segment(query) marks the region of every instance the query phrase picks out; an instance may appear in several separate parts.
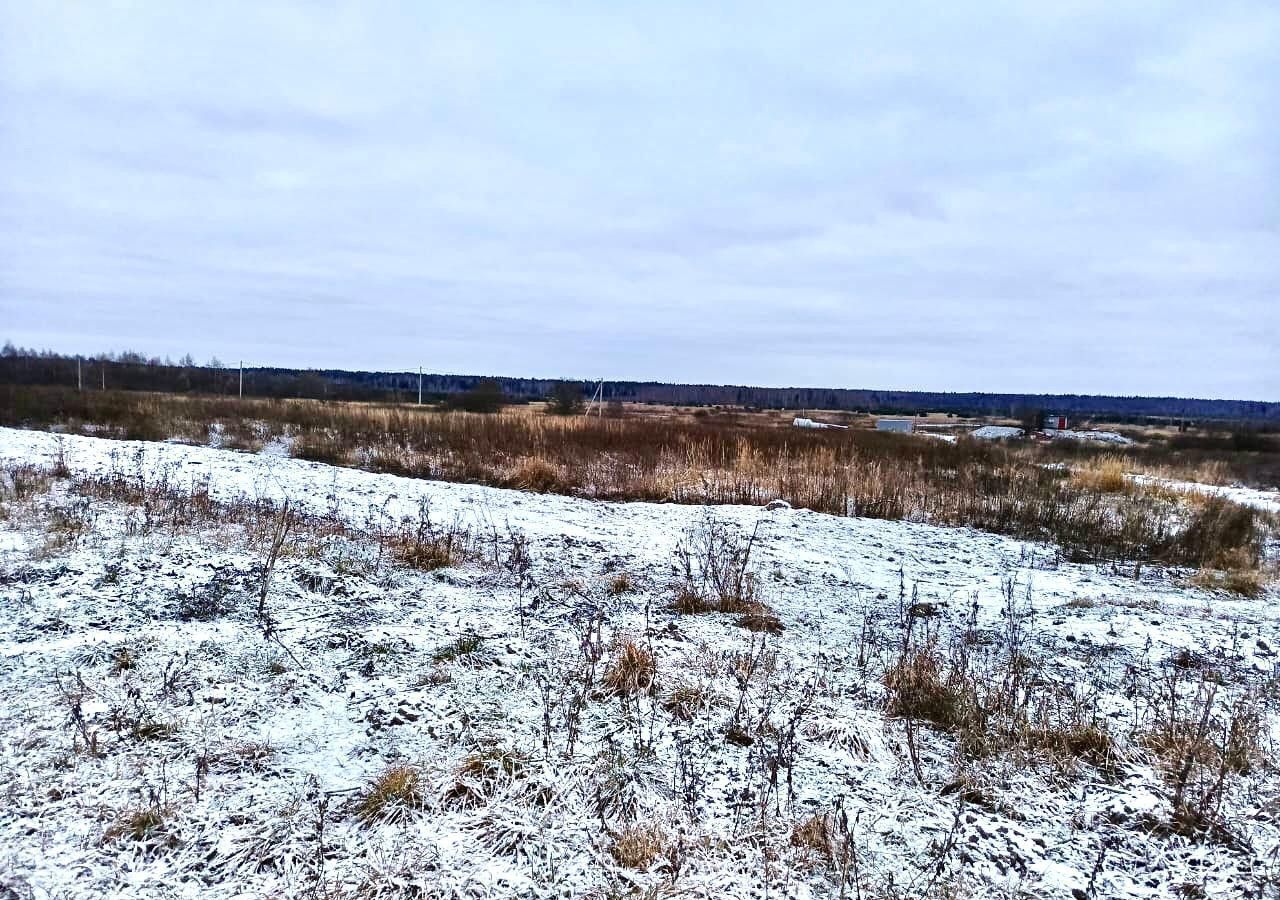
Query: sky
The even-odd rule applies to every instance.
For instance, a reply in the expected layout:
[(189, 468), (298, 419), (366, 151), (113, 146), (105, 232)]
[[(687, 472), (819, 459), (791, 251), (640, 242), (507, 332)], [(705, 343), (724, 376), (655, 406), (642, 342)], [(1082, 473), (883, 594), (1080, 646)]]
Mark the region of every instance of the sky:
[(1280, 5), (1273, 0), (1060, 2), (670, 3), (96, 2), (0, 0), (0, 340), (77, 354), (117, 350), (271, 365), (769, 385), (1174, 395), (1280, 401)]

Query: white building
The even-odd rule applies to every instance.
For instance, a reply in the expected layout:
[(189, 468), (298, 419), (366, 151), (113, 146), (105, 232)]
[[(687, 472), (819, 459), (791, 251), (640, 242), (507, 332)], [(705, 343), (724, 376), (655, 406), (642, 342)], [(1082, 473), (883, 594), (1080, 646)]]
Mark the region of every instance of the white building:
[(904, 433), (909, 433), (914, 431), (914, 422), (910, 419), (901, 419), (879, 418), (876, 423), (877, 430)]

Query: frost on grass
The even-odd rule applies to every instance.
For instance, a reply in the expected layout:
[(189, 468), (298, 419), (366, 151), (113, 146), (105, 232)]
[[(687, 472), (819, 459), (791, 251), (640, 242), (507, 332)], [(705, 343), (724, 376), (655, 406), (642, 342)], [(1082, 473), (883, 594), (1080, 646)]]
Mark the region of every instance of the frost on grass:
[(598, 504), (543, 494), (431, 483), (205, 448), (74, 441), (0, 429), (0, 702), (0, 889), (19, 897), (163, 897), (176, 884), (202, 896), (521, 897), (1263, 897), (1277, 888), (1276, 588), (1263, 583), (1256, 598), (1196, 588), (1190, 571), (1066, 563), (1054, 549), (962, 530), (794, 512), (761, 518), (758, 509)]

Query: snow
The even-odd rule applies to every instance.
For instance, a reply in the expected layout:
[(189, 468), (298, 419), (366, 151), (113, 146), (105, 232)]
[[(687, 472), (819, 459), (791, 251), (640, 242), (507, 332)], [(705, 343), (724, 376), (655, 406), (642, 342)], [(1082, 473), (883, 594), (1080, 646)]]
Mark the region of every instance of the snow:
[[(915, 733), (923, 780), (917, 782), (901, 722), (885, 718), (883, 673), (900, 642), (903, 595), (941, 611), (925, 625), (945, 644), (974, 616), (979, 635), (1004, 634), (1011, 583), (1021, 603), (1027, 653), (1124, 731), (1141, 712), (1131, 688), (1184, 648), (1223, 666), (1223, 692), (1278, 676), (1276, 591), (1254, 602), (1195, 590), (1174, 570), (1065, 564), (1051, 547), (966, 529), (749, 507), (616, 503), (402, 478), (290, 459), (277, 449), (255, 455), (177, 444), (148, 444), (0, 429), (0, 463), (64, 463), (73, 476), (112, 473), (207, 486), (214, 499), (289, 499), (295, 509), (372, 533), (416, 516), (425, 499), (434, 519), (527, 536), (534, 565), (527, 579), (473, 564), (423, 574), (392, 566), (360, 535), (316, 537), (314, 549), (281, 558), (268, 595), (281, 643), (266, 639), (252, 614), (264, 553), (222, 522), (191, 532), (140, 527), (139, 510), (56, 491), (47, 502), (73, 505), (93, 526), (69, 546), (50, 552), (37, 514), (0, 518), (0, 729), (0, 896), (79, 897), (411, 896), (503, 898), (613, 896), (667, 884), (691, 897), (766, 897), (841, 897), (832, 867), (790, 842), (791, 826), (838, 806), (847, 815), (864, 882), (920, 895), (950, 834), (957, 851), (942, 859), (946, 876), (981, 896), (1071, 897), (1087, 888), (1104, 845), (1109, 848), (1096, 875), (1096, 897), (1175, 898), (1183, 884), (1205, 885), (1206, 896), (1240, 896), (1259, 887), (1280, 846), (1277, 775), (1269, 764), (1244, 777), (1224, 813), (1249, 846), (1235, 849), (1158, 835), (1140, 823), (1168, 808), (1169, 787), (1138, 747), (1114, 777), (1084, 766), (1069, 775), (1015, 755), (965, 765), (990, 802), (957, 804), (954, 740), (923, 725)], [(780, 636), (754, 636), (725, 617), (669, 613), (675, 545), (708, 516), (757, 535), (752, 554), (765, 597), (787, 628)], [(545, 715), (563, 715), (562, 687), (577, 655), (583, 623), (599, 613), (606, 639), (627, 634), (652, 644), (661, 687), (696, 680), (712, 697), (709, 713), (685, 723), (648, 698), (589, 697), (572, 758), (557, 727), (544, 753)], [(764, 653), (772, 675), (748, 685), (739, 703), (775, 705), (780, 728), (812, 689), (792, 776), (760, 781), (765, 739), (745, 748), (723, 738), (740, 686), (733, 673), (748, 655)], [(428, 801), (395, 820), (363, 824), (354, 805), (369, 781), (394, 762), (420, 767)], [(472, 809), (446, 803), (460, 761), (485, 746), (521, 752), (527, 767)], [(643, 872), (619, 867), (608, 850), (626, 809), (683, 842), (677, 877), (670, 862)], [(170, 809), (169, 844), (103, 839), (123, 811), (155, 802)], [(112, 725), (139, 711), (177, 731), (159, 740), (137, 740)], [(235, 609), (205, 621), (175, 615), (183, 598), (219, 595)], [(73, 751), (72, 698), (105, 747), (99, 757)], [(466, 633), (483, 635), (483, 651), (465, 662), (436, 662), (437, 651)], [(636, 582), (635, 593), (611, 595), (608, 579), (623, 570)], [(137, 658), (132, 668), (112, 669), (122, 646)], [(762, 820), (758, 798), (775, 797)]]
[(1140, 484), (1155, 484), (1178, 491), (1201, 493), (1205, 495), (1221, 497), (1239, 504), (1274, 513), (1280, 513), (1280, 491), (1255, 489), (1241, 485), (1213, 485), (1197, 482), (1163, 478), (1139, 474), (1128, 474), (1127, 477)]
[(972, 437), (982, 440), (995, 440), (1017, 438), (1023, 437), (1025, 431), (1019, 427), (989, 425), (978, 428), (971, 432)]
[(1055, 439), (1061, 439), (1108, 443), (1120, 445), (1131, 445), (1135, 441), (1116, 432), (1096, 430), (1090, 430), (1080, 431), (1063, 429), (1059, 430), (1050, 429), (1043, 433)]

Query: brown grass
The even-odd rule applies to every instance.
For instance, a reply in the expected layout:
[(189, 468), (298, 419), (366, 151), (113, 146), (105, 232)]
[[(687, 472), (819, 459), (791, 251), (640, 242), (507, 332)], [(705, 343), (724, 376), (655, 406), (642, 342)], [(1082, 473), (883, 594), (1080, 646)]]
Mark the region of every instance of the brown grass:
[(529, 759), (524, 754), (499, 747), (492, 747), (467, 755), (455, 771), (454, 784), (445, 792), (444, 803), (454, 808), (470, 808), (484, 804), (501, 788), (525, 777)]
[[(371, 469), (405, 475), (616, 499), (705, 503), (761, 504), (775, 498), (821, 512), (970, 526), (1019, 537), (1054, 540), (1076, 558), (1148, 560), (1203, 566), (1222, 552), (1242, 548), (1256, 564), (1262, 546), (1263, 516), (1230, 503), (1186, 519), (1183, 500), (1151, 488), (1123, 483), (1123, 468), (1148, 469), (1158, 461), (1133, 448), (1123, 456), (1086, 447), (1005, 447), (969, 440), (949, 443), (867, 430), (801, 431), (783, 426), (779, 417), (756, 415), (573, 417), (532, 415), (527, 409), (484, 415), (387, 404), (260, 400), (12, 387), (0, 392), (0, 421), (153, 440), (177, 437), (205, 443), (212, 423), (222, 423), (223, 433), (250, 445), (288, 433), (299, 457), (347, 466), (358, 459)], [(1233, 451), (1222, 459), (1262, 458), (1280, 472), (1280, 454), (1265, 450)], [(1082, 471), (1078, 476), (1039, 463), (1059, 459)], [(1160, 459), (1176, 462), (1195, 450), (1171, 448)], [(1190, 468), (1207, 465), (1211, 460), (1187, 456)]]
[(166, 827), (171, 815), (171, 809), (156, 806), (150, 806), (127, 811), (105, 830), (104, 841), (111, 842), (126, 840), (138, 842), (148, 842), (165, 838)]
[(358, 802), (356, 812), (359, 819), (366, 824), (379, 820), (395, 820), (403, 817), (406, 811), (423, 808), (426, 804), (420, 771), (415, 767), (407, 765), (394, 765), (385, 770), (368, 788)]
[(662, 854), (666, 846), (666, 837), (662, 829), (655, 825), (632, 825), (621, 831), (615, 839), (610, 851), (616, 862), (621, 866), (639, 871), (647, 871)]
[(618, 695), (627, 696), (648, 692), (653, 688), (655, 673), (655, 661), (652, 651), (629, 638), (622, 638), (615, 644), (614, 659), (604, 676), (603, 683), (609, 690)]

